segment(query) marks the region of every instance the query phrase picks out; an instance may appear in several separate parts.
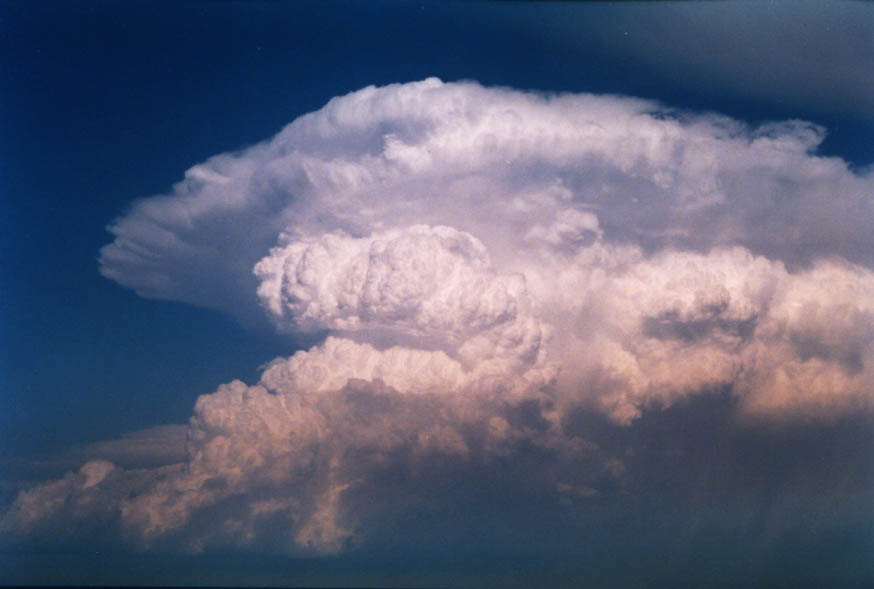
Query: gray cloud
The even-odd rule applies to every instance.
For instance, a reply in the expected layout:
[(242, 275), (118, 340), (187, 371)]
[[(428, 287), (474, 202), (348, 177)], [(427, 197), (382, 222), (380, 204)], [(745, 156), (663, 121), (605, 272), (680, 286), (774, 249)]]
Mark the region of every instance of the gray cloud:
[[(550, 44), (560, 44), (563, 51), (576, 51), (582, 56), (605, 52), (630, 59), (672, 80), (677, 85), (698, 92), (706, 90), (783, 106), (787, 105), (826, 115), (849, 113), (870, 123), (874, 105), (874, 82), (859, 73), (874, 69), (874, 48), (870, 42), (870, 24), (874, 16), (874, 8), (866, 2), (827, 3), (811, 0), (792, 2), (696, 2), (594, 5), (561, 5), (537, 8), (534, 14), (524, 11), (504, 15), (518, 28), (532, 35), (548, 30)], [(532, 18), (542, 23), (538, 30), (530, 30)]]

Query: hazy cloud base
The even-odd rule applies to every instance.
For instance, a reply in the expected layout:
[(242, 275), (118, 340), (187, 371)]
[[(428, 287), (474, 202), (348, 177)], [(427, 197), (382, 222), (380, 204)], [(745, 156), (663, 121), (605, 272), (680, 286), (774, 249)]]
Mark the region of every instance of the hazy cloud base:
[[(654, 102), (613, 96), (534, 94), (431, 79), (416, 83), (362, 89), (296, 120), (271, 140), (194, 166), (170, 194), (142, 200), (109, 227), (116, 240), (101, 250), (101, 273), (140, 294), (220, 309), (251, 323), (264, 316), (280, 331), (327, 333), (320, 345), (270, 363), (255, 386), (235, 381), (199, 398), (188, 428), (185, 460), (152, 468), (122, 467), (109, 461), (152, 443), (148, 434), (108, 444), (77, 472), (22, 492), (0, 523), (9, 535), (33, 535), (109, 522), (138, 547), (169, 543), (194, 551), (236, 546), (318, 555), (359, 549), (401, 533), (418, 541), (455, 536), (442, 521), (481, 523), (483, 546), (505, 534), (515, 546), (565, 520), (557, 539), (635, 513), (652, 513), (652, 527), (678, 526), (644, 498), (650, 490), (680, 505), (691, 498), (703, 502), (698, 526), (734, 537), (785, 537), (800, 525), (813, 534), (844, 533), (871, 520), (863, 498), (872, 483), (864, 471), (870, 418), (874, 403), (874, 179), (815, 153), (825, 130), (798, 120), (754, 127), (717, 115), (676, 112)], [(813, 428), (812, 439), (842, 439), (848, 458), (822, 485), (791, 458), (797, 428)], [(776, 489), (752, 480), (727, 493), (740, 475), (756, 478), (769, 467), (732, 462), (768, 436), (786, 468)], [(706, 460), (686, 443), (708, 443), (697, 419), (727, 419), (711, 434), (725, 445)], [(686, 460), (661, 468), (674, 478), (660, 480), (651, 465), (665, 461), (675, 443)], [(772, 520), (740, 523), (732, 514), (764, 514)], [(827, 514), (816, 506), (832, 500), (841, 507)], [(676, 414), (679, 431), (659, 432)]]

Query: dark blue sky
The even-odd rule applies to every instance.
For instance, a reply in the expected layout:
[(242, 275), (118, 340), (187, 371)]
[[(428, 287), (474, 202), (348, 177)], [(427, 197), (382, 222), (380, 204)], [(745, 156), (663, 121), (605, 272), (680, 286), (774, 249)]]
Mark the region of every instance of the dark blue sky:
[[(240, 326), (230, 317), (181, 303), (146, 299), (98, 275), (97, 251), (111, 240), (106, 224), (128, 211), (133, 200), (168, 191), (187, 169), (214, 154), (235, 150), (268, 138), (301, 114), (321, 108), (330, 99), (366, 86), (437, 78), (552, 92), (593, 92), (652, 98), (679, 109), (719, 112), (747, 122), (809, 119), (829, 129), (819, 154), (839, 156), (860, 170), (874, 163), (874, 95), (867, 75), (873, 64), (874, 8), (863, 3), (805, 4), (799, 8), (693, 3), (363, 2), (37, 2), (0, 4), (0, 346), (0, 476), (4, 506), (19, 482), (63, 474), (26, 460), (154, 426), (187, 423), (196, 398), (235, 378), (255, 382), (260, 365), (312, 342)], [(88, 572), (73, 553), (54, 547), (25, 558), (12, 547), (0, 564), (13, 572), (12, 582), (65, 583), (67, 578), (37, 575), (41, 562), (68, 562), (74, 582), (119, 582), (130, 569), (132, 583), (278, 583), (288, 571), (281, 556), (228, 555), (217, 575), (196, 573), (217, 563), (213, 556), (181, 557), (118, 555), (99, 573)], [(512, 541), (490, 554), (485, 540), (470, 548), (456, 571), (447, 546), (425, 550), (435, 562), (424, 582), (453, 585), (455, 580), (491, 578), (521, 545)], [(328, 584), (382, 577), (386, 548), (345, 560), (334, 578), (337, 562), (312, 561), (307, 569)], [(573, 580), (573, 548), (542, 560), (530, 554), (525, 575), (536, 576), (541, 567), (565, 581)], [(844, 539), (855, 559), (870, 542), (871, 522), (857, 522)], [(622, 525), (633, 531), (636, 524), (613, 518), (604, 545), (623, 542)], [(837, 438), (850, 445), (871, 439), (870, 429), (855, 423), (854, 434)], [(665, 417), (622, 436), (667, 427)], [(264, 568), (264, 577), (245, 576), (252, 558)], [(852, 452), (850, 463), (863, 469), (870, 454)], [(778, 554), (790, 568), (803, 559), (792, 551)], [(622, 566), (616, 562), (600, 572), (607, 581)], [(742, 558), (744, 534), (729, 539)], [(589, 548), (582, 558), (603, 562), (600, 552)], [(788, 452), (792, 444), (780, 437), (774, 452)], [(396, 578), (421, 583), (410, 571), (400, 570)], [(726, 433), (726, 446), (747, 447), (736, 440)], [(655, 559), (644, 540), (636, 549)], [(700, 546), (676, 558), (694, 559)], [(664, 570), (683, 570), (671, 561)]]

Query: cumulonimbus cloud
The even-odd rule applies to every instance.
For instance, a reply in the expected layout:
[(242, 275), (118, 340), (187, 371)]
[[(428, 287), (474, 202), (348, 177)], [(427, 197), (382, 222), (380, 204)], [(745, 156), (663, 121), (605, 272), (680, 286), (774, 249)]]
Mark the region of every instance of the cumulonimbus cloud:
[[(603, 477), (621, 477), (621, 462), (563, 427), (574, 411), (597, 410), (619, 425), (691, 397), (729, 391), (742, 415), (762, 419), (824, 419), (874, 409), (874, 226), (874, 178), (851, 171), (843, 161), (814, 154), (824, 130), (799, 120), (752, 128), (724, 117), (673, 112), (653, 102), (609, 96), (534, 94), (433, 80), (360, 90), (296, 120), (271, 140), (234, 154), (219, 155), (188, 171), (171, 194), (143, 200), (109, 227), (116, 240), (101, 250), (101, 273), (146, 296), (179, 300), (232, 312), (244, 320), (263, 313), (279, 330), (329, 332), (322, 344), (271, 363), (255, 387), (235, 381), (198, 400), (189, 428), (186, 462), (149, 471), (126, 471), (105, 462), (88, 463), (77, 475), (24, 492), (2, 522), (6, 530), (28, 531), (107, 487), (102, 509), (142, 542), (181, 534), (195, 550), (221, 542), (254, 543), (276, 520), (287, 522), (289, 548), (334, 552), (355, 541), (363, 514), (348, 507), (393, 465), (404, 464), (418, 485), (429, 480), (415, 464), (472, 461), (485, 465), (524, 446), (538, 448), (552, 460), (586, 463), (570, 481), (544, 475), (551, 487), (593, 497)], [(198, 513), (222, 512), (221, 521), (197, 522)]]
[[(814, 155), (825, 130), (800, 120), (751, 127), (721, 116), (674, 112), (651, 101), (607, 96), (535, 94), (429, 80), (364, 90), (333, 100), (321, 110), (297, 119), (271, 140), (236, 154), (221, 155), (191, 169), (172, 195), (144, 200), (110, 227), (117, 239), (101, 251), (101, 272), (144, 294), (222, 308), (241, 315), (264, 311), (283, 330), (327, 330), (356, 342), (435, 352), (448, 383), (469, 378), (474, 365), (487, 364), (511, 377), (539, 372), (532, 382), (548, 380), (553, 369), (569, 395), (598, 400), (620, 420), (632, 419), (644, 405), (730, 384), (758, 411), (867, 405), (870, 303), (874, 201), (872, 178), (852, 172), (842, 160)], [(605, 402), (598, 379), (614, 382)]]

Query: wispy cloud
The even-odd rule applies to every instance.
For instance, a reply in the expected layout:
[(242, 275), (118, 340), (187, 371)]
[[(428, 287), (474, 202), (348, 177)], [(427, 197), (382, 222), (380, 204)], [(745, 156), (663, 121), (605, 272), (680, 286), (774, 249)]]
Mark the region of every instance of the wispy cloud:
[(502, 15), (519, 30), (531, 35), (544, 35), (544, 42), (581, 57), (604, 54), (638, 64), (692, 92), (707, 92), (819, 113), (824, 116), (847, 115), (871, 123), (874, 104), (874, 83), (858, 73), (874, 69), (874, 49), (870, 41), (870, 26), (874, 10), (868, 2), (829, 3), (804, 0), (788, 3), (734, 2), (692, 2), (637, 4), (614, 3), (606, 5), (566, 4), (508, 11)]

